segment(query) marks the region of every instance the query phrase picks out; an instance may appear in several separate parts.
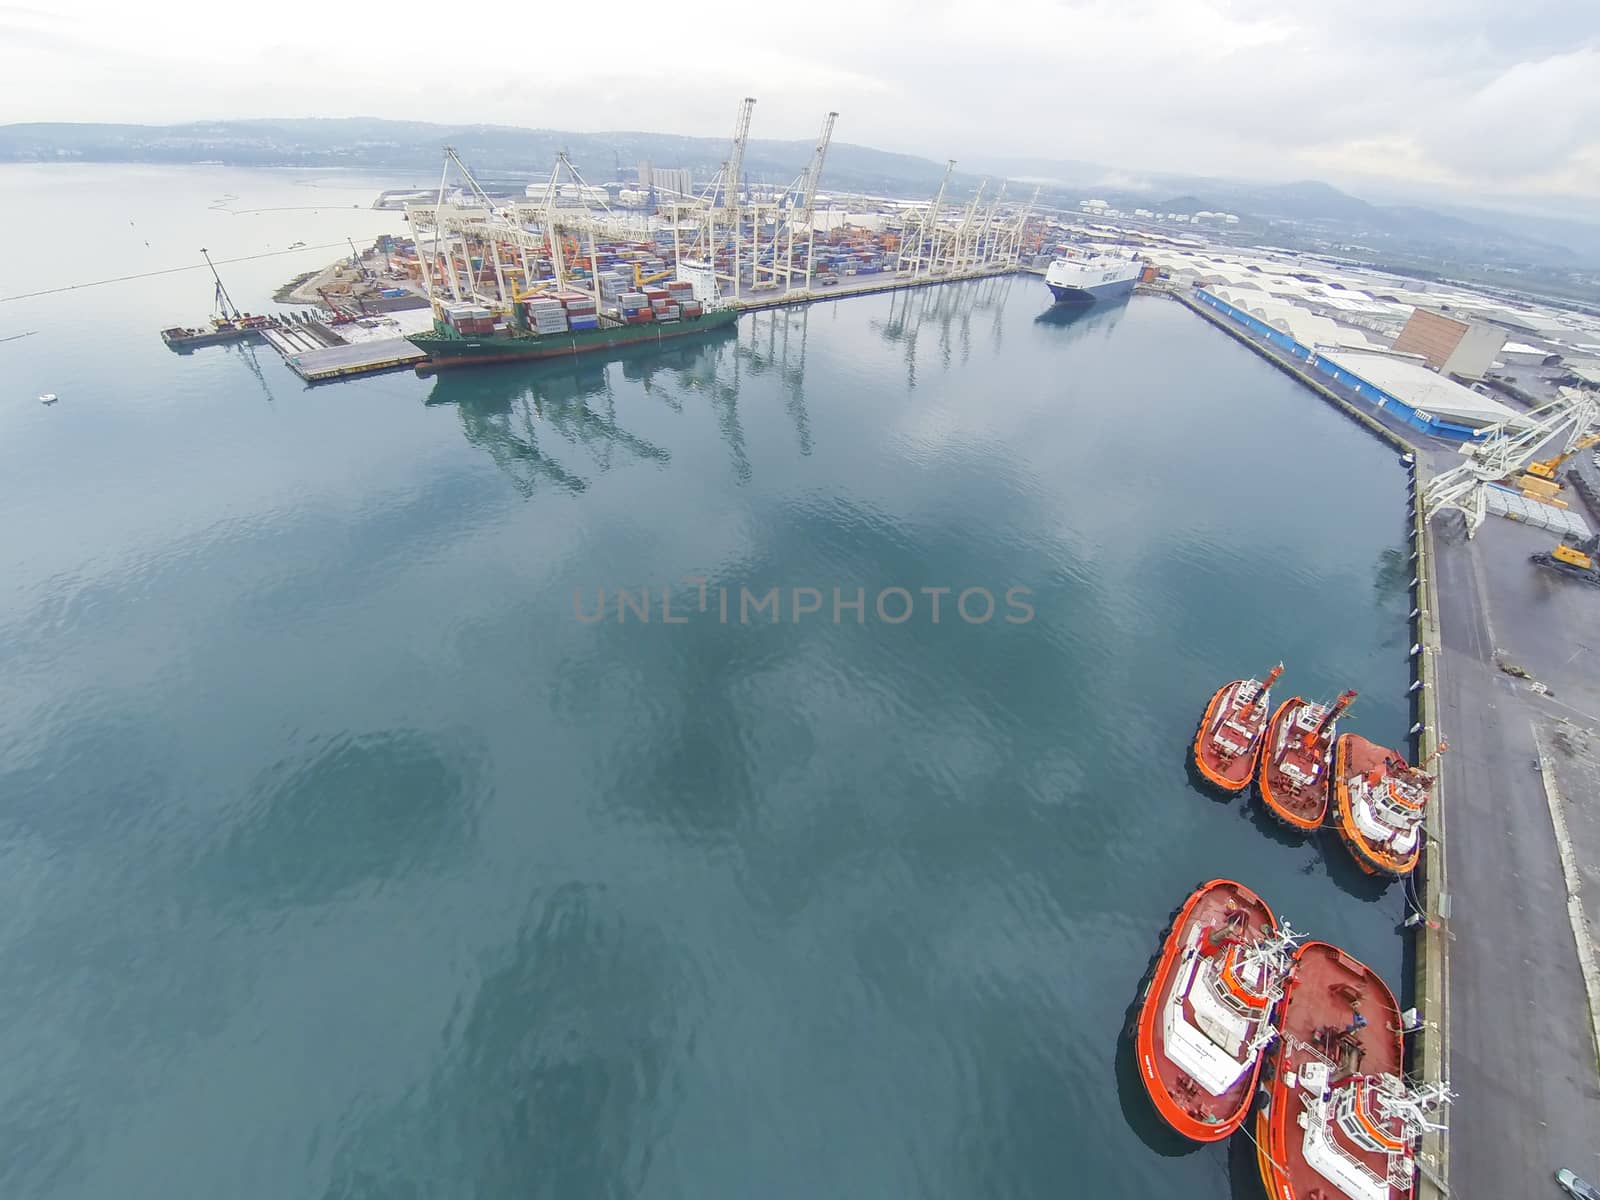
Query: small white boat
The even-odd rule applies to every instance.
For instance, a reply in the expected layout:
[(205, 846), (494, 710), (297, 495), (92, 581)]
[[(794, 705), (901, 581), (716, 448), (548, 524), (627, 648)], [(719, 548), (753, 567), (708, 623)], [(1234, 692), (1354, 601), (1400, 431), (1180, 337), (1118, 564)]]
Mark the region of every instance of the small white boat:
[(53, 405), (58, 401), (59, 397), (56, 393), (44, 393), (39, 396), (40, 403), (47, 405)]

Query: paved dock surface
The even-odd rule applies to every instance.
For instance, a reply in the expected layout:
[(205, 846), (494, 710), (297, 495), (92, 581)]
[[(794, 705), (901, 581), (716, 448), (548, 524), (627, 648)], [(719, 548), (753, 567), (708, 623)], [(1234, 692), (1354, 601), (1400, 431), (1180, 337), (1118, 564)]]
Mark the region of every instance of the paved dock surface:
[(1540, 541), (1538, 532), (1491, 518), (1471, 546), (1436, 526), (1434, 538), (1442, 647), (1438, 663), (1440, 723), (1450, 746), (1441, 766), (1447, 809), (1446, 849), (1450, 912), (1448, 1075), (1458, 1098), (1449, 1111), (1452, 1195), (1471, 1200), (1551, 1195), (1553, 1171), (1566, 1166), (1593, 1180), (1600, 1175), (1600, 1096), (1590, 1019), (1550, 814), (1536, 762), (1533, 722), (1551, 720), (1552, 704), (1496, 666), (1497, 647), (1514, 659), (1522, 642), (1535, 647), (1551, 633), (1516, 605), (1515, 593), (1532, 578), (1528, 543)]
[(427, 356), (404, 338), (390, 338), (310, 351), (286, 357), (287, 365), (304, 379), (311, 383), (412, 365)]

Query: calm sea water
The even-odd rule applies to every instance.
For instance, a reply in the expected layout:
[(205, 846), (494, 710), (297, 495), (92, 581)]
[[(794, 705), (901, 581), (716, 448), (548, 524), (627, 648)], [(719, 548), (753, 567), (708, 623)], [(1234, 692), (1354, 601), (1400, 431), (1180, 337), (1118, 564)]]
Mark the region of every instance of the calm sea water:
[[(0, 1195), (11, 1197), (992, 1197), (1256, 1195), (1247, 1157), (1174, 1144), (1152, 1117), (1119, 1034), (1168, 914), (1201, 878), (1244, 879), (1300, 927), (1340, 943), (1399, 984), (1401, 891), (1360, 878), (1336, 840), (1299, 842), (1191, 786), (1184, 750), (1211, 689), (1284, 658), (1290, 691), (1362, 690), (1349, 727), (1395, 742), (1407, 729), (1403, 475), (1388, 451), (1178, 305), (1143, 299), (1062, 322), (1038, 280), (990, 281), (744, 318), (734, 335), (613, 361), (381, 377), (306, 391), (268, 348), (169, 354), (156, 329), (206, 315), (210, 281), (194, 272), (1, 305), (0, 359)], [(378, 182), (204, 169), (2, 168), (0, 194), (22, 245), (8, 255), (4, 294), (187, 262), (201, 243), (224, 258), (400, 227), (365, 208)], [(224, 268), (239, 304), (261, 310), (274, 285), (331, 257), (325, 250)], [(821, 614), (738, 622), (738, 588), (822, 591)], [(988, 588), (999, 602), (991, 621), (931, 620), (923, 588)], [(670, 589), (678, 624), (616, 620), (615, 589)], [(879, 619), (871, 597), (899, 586), (919, 605), (901, 625)], [(831, 614), (832, 588), (867, 594), (865, 620)], [(1004, 591), (1028, 588), (1033, 620), (1007, 624)], [(576, 617), (600, 588), (613, 606), (598, 625)]]

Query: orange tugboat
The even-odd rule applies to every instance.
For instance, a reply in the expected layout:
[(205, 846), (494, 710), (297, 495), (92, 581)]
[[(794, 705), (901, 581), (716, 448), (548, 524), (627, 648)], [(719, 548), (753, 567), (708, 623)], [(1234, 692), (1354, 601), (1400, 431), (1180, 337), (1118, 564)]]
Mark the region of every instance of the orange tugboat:
[(1339, 717), (1358, 694), (1353, 690), (1344, 692), (1332, 706), (1319, 705), (1297, 696), (1283, 702), (1272, 718), (1260, 762), (1259, 789), (1263, 801), (1273, 815), (1295, 828), (1312, 831), (1320, 827), (1327, 813), (1332, 752)]
[(1232, 681), (1218, 690), (1209, 703), (1195, 738), (1194, 756), (1197, 769), (1213, 785), (1230, 792), (1240, 791), (1247, 787), (1254, 772), (1263, 733), (1270, 713), (1270, 690), (1284, 669), (1280, 662), (1263, 681), (1252, 678)]
[(1287, 924), (1278, 928), (1270, 908), (1250, 889), (1229, 880), (1213, 880), (1194, 891), (1172, 924), (1137, 1017), (1136, 1046), (1142, 1080), (1159, 1114), (1179, 1133), (1197, 1142), (1218, 1142), (1240, 1127), (1249, 1109), (1262, 1059), (1275, 1033), (1268, 1020), (1288, 981), (1295, 935)]
[[(1435, 777), (1424, 770), (1432, 761), (1413, 768), (1401, 754), (1378, 745), (1356, 734), (1339, 735), (1335, 752), (1334, 789), (1339, 834), (1362, 869), (1369, 874), (1409, 875), (1419, 860), (1423, 838), (1422, 821)], [(1435, 755), (1446, 749), (1442, 743)]]
[(1373, 971), (1328, 943), (1308, 942), (1296, 952), (1293, 978), (1283, 1007), (1281, 1040), (1274, 1057), (1274, 1073), (1255, 1121), (1258, 1167), (1271, 1200), (1399, 1200), (1410, 1195), (1414, 1184), (1416, 1144), (1425, 1130), (1442, 1128), (1428, 1118), (1452, 1097), (1443, 1083), (1414, 1088), (1404, 1080), (1401, 1018), (1393, 994)]

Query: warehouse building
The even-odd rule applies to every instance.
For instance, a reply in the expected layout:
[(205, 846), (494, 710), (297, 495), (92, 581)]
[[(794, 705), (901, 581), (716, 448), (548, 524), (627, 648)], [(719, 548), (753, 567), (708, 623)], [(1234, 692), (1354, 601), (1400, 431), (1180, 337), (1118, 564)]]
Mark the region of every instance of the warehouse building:
[[(1527, 419), (1515, 410), (1429, 369), (1420, 357), (1400, 357), (1380, 349), (1353, 348), (1321, 341), (1301, 342), (1289, 329), (1280, 329), (1249, 310), (1271, 300), (1262, 293), (1235, 293), (1225, 289), (1195, 288), (1196, 299), (1245, 327), (1255, 336), (1305, 362), (1308, 367), (1329, 377), (1390, 417), (1429, 435), (1456, 441), (1473, 441), (1485, 426), (1501, 422), (1525, 424)], [(1301, 336), (1315, 337), (1324, 332), (1323, 327), (1299, 323)]]
[(1392, 346), (1396, 352), (1420, 355), (1432, 369), (1444, 375), (1476, 381), (1482, 379), (1507, 341), (1505, 330), (1483, 322), (1460, 319), (1432, 309), (1417, 307)]
[(1416, 361), (1387, 354), (1342, 351), (1317, 353), (1308, 365), (1361, 395), (1375, 407), (1421, 431), (1453, 440), (1472, 440), (1487, 426), (1502, 423), (1522, 427), (1531, 423), (1525, 415), (1496, 400), (1434, 372)]
[(1359, 330), (1343, 326), (1328, 317), (1319, 315), (1276, 295), (1235, 288), (1215, 287), (1207, 290), (1213, 295), (1277, 331), (1288, 336), (1292, 342), (1304, 347), (1326, 346), (1359, 349), (1383, 349)]
[(1507, 342), (1500, 351), (1499, 360), (1505, 364), (1517, 366), (1547, 366), (1559, 363), (1561, 356), (1559, 352), (1546, 348), (1518, 342)]

